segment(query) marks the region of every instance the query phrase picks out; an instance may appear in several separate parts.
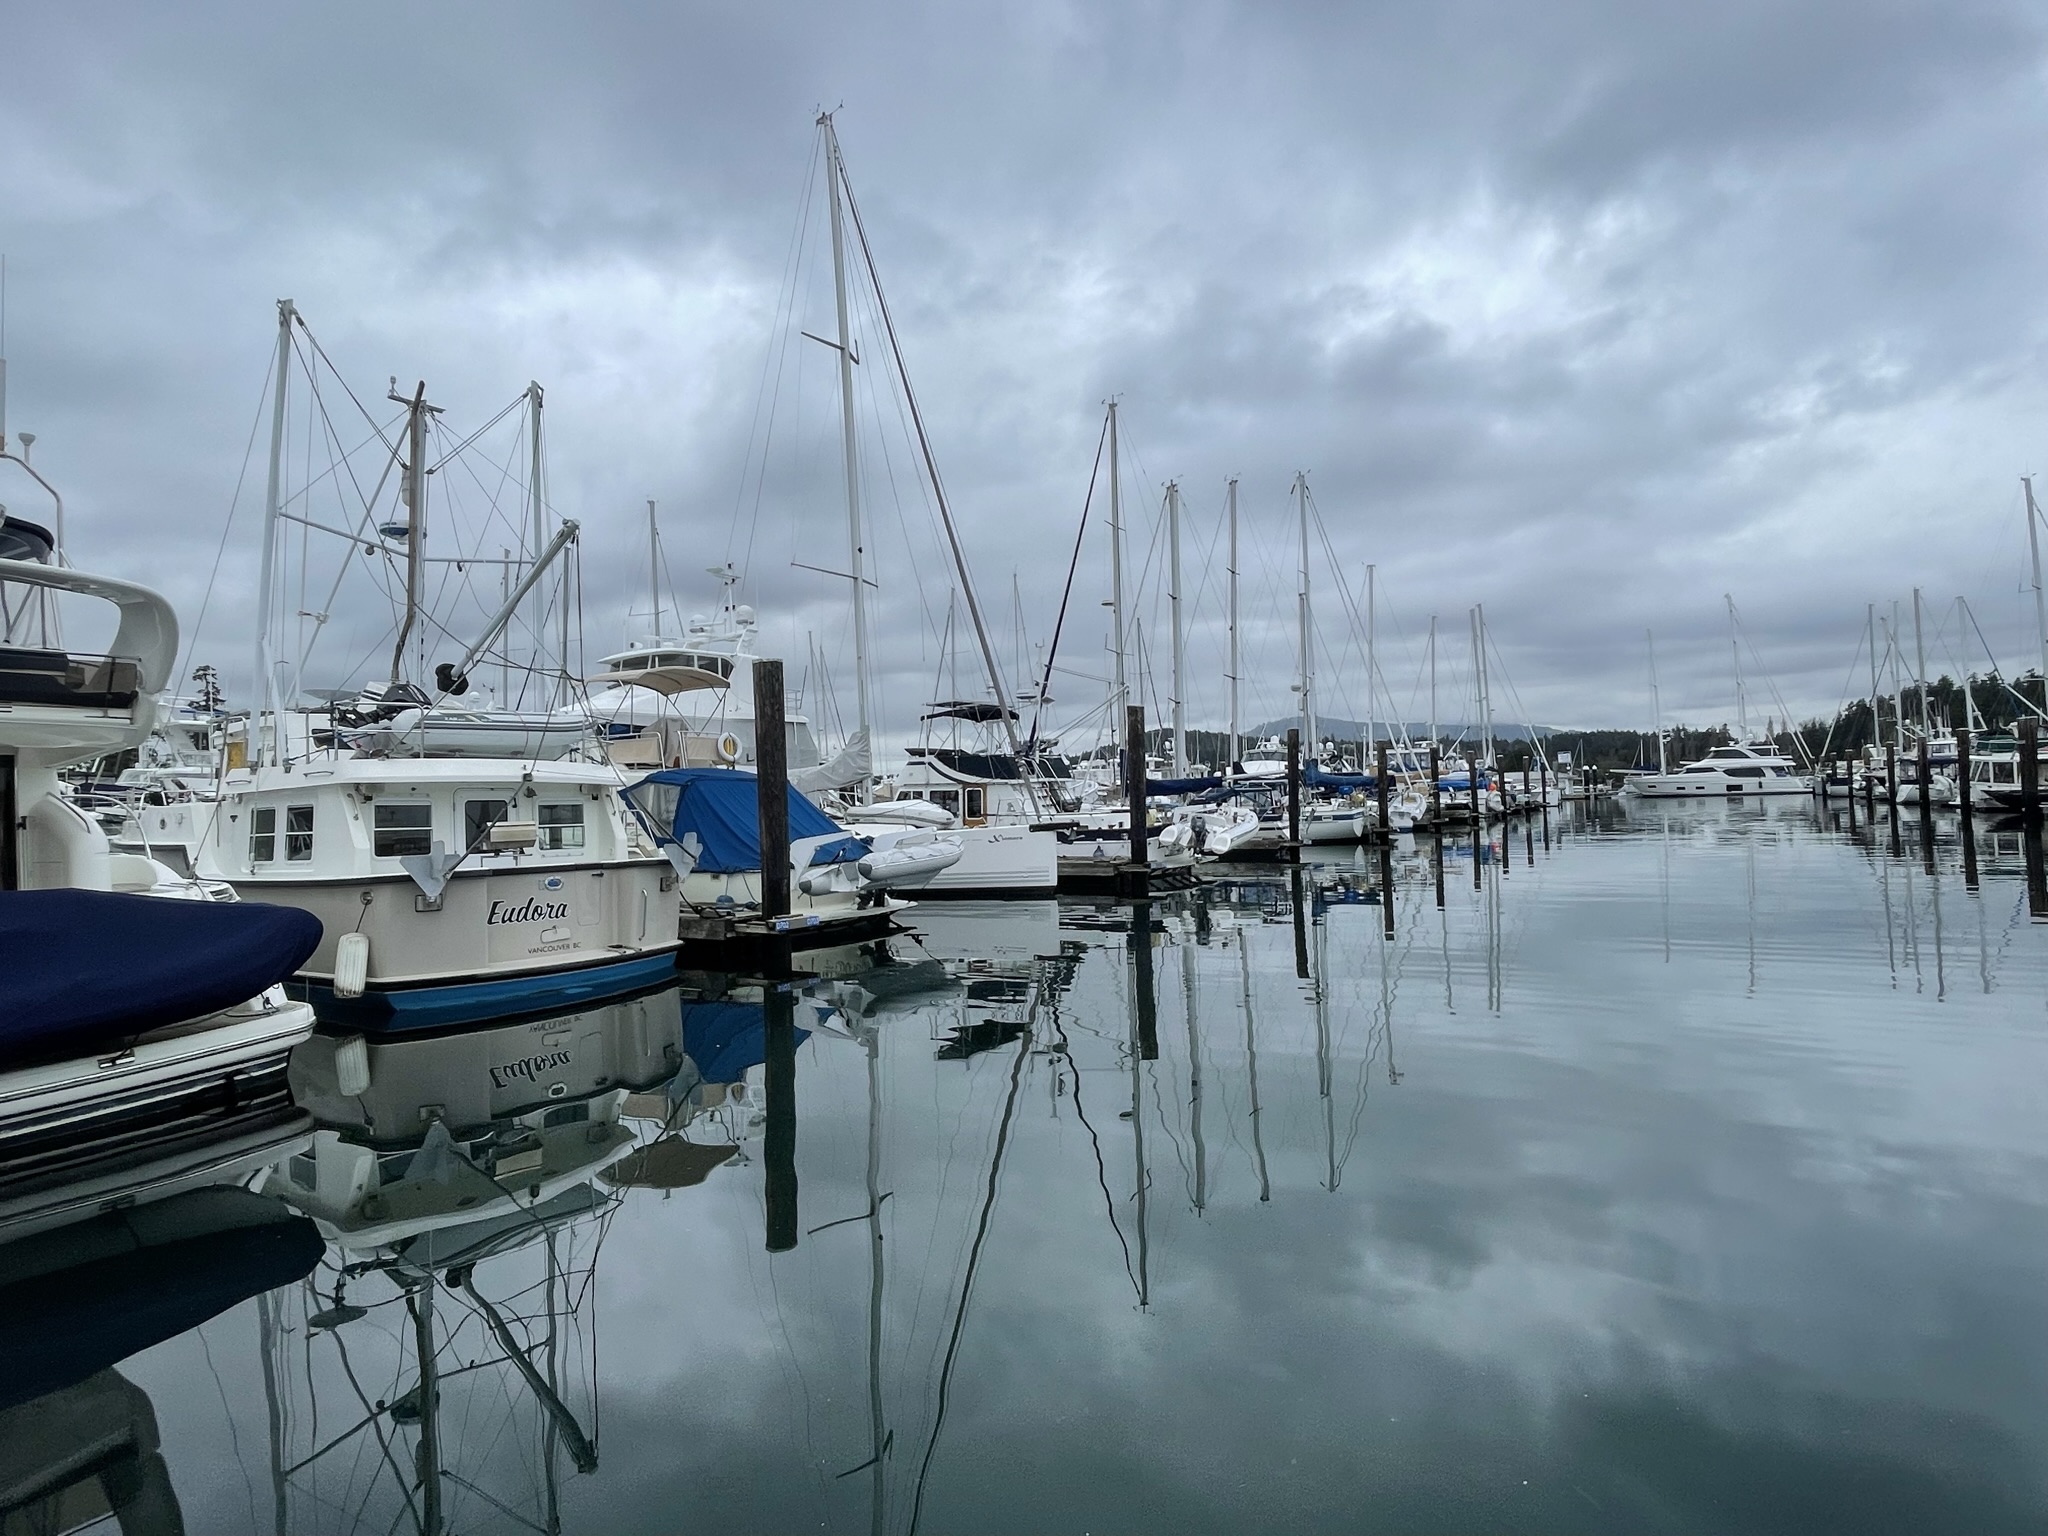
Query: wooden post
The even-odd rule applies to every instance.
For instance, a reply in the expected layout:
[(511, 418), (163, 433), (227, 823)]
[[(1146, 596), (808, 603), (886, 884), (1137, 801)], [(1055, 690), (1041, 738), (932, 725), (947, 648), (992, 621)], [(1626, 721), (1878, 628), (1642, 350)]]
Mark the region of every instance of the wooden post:
[(1438, 746), (1433, 743), (1430, 748), (1428, 761), (1429, 783), (1429, 812), (1432, 828), (1440, 833), (1442, 814), (1440, 784), (1440, 752)]
[(1891, 819), (1895, 822), (1897, 818), (1900, 795), (1900, 788), (1896, 742), (1887, 747), (1887, 767), (1886, 778)]
[(1917, 745), (1917, 766), (1919, 779), (1918, 794), (1919, 806), (1923, 819), (1928, 816), (1931, 803), (1931, 776), (1929, 746), (1927, 739), (1923, 736)]
[(1856, 787), (1854, 775), (1854, 759), (1845, 759), (1842, 764), (1845, 780), (1845, 793), (1844, 797), (1848, 813), (1848, 825), (1852, 837), (1857, 833)]
[(1465, 759), (1468, 773), (1468, 793), (1470, 813), (1475, 830), (1475, 838), (1479, 829), (1483, 824), (1482, 801), (1479, 786), (1476, 754), (1468, 752)]
[(2018, 721), (2017, 732), (2019, 752), (2018, 771), (2023, 813), (2029, 817), (2039, 816), (2040, 810), (2040, 790), (2038, 744), (2039, 728), (2037, 719), (2030, 716)]
[[(1866, 817), (1870, 817), (1873, 813), (1873, 787), (1871, 775), (1868, 771), (1868, 760), (1866, 756), (1863, 760), (1862, 786)], [(1852, 783), (1851, 793), (1853, 797), (1854, 788)]]
[(1301, 741), (1299, 727), (1289, 729), (1287, 740), (1287, 783), (1288, 829), (1290, 856), (1298, 859), (1300, 839)]
[[(766, 1206), (766, 1248), (771, 1253), (788, 1251), (797, 1246), (799, 1225), (795, 1143), (796, 1139), (794, 995), (789, 981), (769, 978), (764, 985), (763, 1011), (764, 1023), (765, 1121), (763, 1147)], [(770, 663), (780, 672), (780, 662)]]
[(1143, 706), (1127, 706), (1126, 783), (1130, 812), (1130, 862), (1137, 867), (1143, 868), (1148, 861), (1147, 782), (1145, 747), (1145, 719)]
[(1521, 809), (1527, 810), (1532, 791), (1531, 769), (1526, 759), (1524, 766), (1521, 771), (1523, 803)]
[(1378, 743), (1375, 748), (1375, 791), (1378, 817), (1377, 834), (1383, 839), (1390, 837), (1389, 812), (1388, 750), (1386, 743)]
[(1818, 791), (1823, 807), (1827, 804), (1829, 796), (1829, 782), (1834, 764), (1833, 759), (1820, 762), (1817, 766)]
[(760, 907), (762, 918), (772, 919), (789, 914), (791, 901), (791, 877), (783, 662), (778, 659), (760, 659), (753, 662), (757, 804), (761, 858), (760, 883)]
[(1547, 759), (1538, 758), (1538, 779), (1542, 807), (1547, 815), (1548, 805), (1548, 778)]

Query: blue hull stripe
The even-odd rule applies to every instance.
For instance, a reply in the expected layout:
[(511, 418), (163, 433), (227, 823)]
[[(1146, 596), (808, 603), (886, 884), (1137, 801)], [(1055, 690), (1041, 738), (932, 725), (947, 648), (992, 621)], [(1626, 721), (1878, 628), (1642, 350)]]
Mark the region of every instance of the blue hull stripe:
[(386, 989), (373, 986), (358, 998), (337, 998), (329, 983), (289, 983), (289, 991), (312, 1002), (320, 1017), (378, 1032), (393, 1033), (431, 1029), (511, 1015), (569, 1009), (658, 984), (674, 975), (678, 959), (673, 949), (614, 962), (559, 971), (489, 980)]

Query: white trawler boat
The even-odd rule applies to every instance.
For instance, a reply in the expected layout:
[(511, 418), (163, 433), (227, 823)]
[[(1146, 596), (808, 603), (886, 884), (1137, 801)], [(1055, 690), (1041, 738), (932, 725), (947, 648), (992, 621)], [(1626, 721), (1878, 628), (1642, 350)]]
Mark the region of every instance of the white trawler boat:
[[(395, 443), (372, 438), (380, 475), (400, 481), (396, 507), (360, 509), (383, 543), (373, 546), (406, 583), (389, 678), (323, 716), (293, 709), (278, 658), (287, 653), (280, 603), (279, 522), (293, 520), (280, 480), (297, 311), (281, 301), (270, 483), (266, 506), (255, 674), (263, 691), (245, 738), (230, 741), (218, 801), (209, 808), (193, 857), (201, 876), (227, 881), (241, 895), (294, 907), (320, 918), (324, 936), (293, 984), (321, 1008), (381, 1031), (428, 1028), (496, 1015), (576, 1006), (653, 984), (671, 971), (678, 943), (676, 875), (622, 800), (623, 776), (611, 763), (559, 751), (570, 724), (556, 717), (464, 709), (471, 674), (575, 540), (578, 525), (564, 520), (529, 560), (506, 564), (502, 605), (460, 659), (428, 668), (424, 648), (429, 431), (436, 413), (423, 389), (391, 397), (405, 408), (406, 430)], [(547, 528), (537, 469), (533, 477), (533, 542)], [(536, 450), (540, 391), (528, 389)], [(566, 613), (573, 596), (565, 576), (555, 606)]]
[[(0, 561), (0, 956), (0, 1228), (45, 1221), (62, 1189), (120, 1178), (164, 1148), (227, 1134), (264, 1138), (294, 1117), (283, 1076), (286, 1053), (313, 1028), (312, 1012), (278, 987), (314, 947), (316, 929), (301, 913), (233, 903), (230, 891), (193, 886), (151, 859), (113, 852), (102, 827), (67, 794), (59, 770), (132, 749), (153, 731), (177, 647), (177, 619), (163, 598), (143, 587), (31, 560)], [(60, 606), (94, 598), (119, 608), (119, 624), (105, 655), (78, 654), (61, 645), (55, 620)]]

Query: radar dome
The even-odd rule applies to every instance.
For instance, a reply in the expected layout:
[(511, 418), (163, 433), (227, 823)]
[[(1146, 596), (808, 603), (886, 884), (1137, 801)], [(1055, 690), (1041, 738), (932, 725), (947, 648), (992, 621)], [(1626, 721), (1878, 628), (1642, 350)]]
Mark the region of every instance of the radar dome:
[(738, 623), (743, 626), (752, 626), (755, 622), (755, 609), (750, 605), (743, 605), (737, 607), (735, 611), (735, 617)]

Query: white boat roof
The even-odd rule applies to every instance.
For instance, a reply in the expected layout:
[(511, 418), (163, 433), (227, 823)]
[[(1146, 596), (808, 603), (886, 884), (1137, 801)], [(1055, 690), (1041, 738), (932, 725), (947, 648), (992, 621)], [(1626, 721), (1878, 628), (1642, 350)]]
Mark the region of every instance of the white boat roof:
[(527, 780), (542, 784), (617, 787), (627, 780), (612, 764), (565, 759), (319, 756), (297, 760), (288, 768), (267, 763), (259, 769), (239, 769), (227, 773), (224, 784), (231, 791), (331, 784), (499, 784)]

